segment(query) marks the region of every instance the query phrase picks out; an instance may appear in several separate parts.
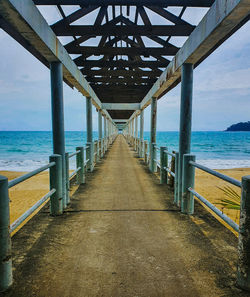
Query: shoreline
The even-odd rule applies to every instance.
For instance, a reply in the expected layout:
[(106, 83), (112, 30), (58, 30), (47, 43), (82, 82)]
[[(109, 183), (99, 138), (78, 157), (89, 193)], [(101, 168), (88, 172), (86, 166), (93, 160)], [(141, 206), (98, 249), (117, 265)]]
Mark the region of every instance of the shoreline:
[[(45, 171), (15, 186), (9, 190), (10, 198), (10, 223), (12, 223), (39, 200), (39, 199), (49, 191), (49, 175), (48, 171)], [(220, 206), (216, 204), (220, 198), (224, 198), (224, 194), (218, 187), (222, 188), (229, 185), (231, 187), (238, 193), (240, 194), (240, 189), (203, 171), (196, 169), (195, 182), (195, 190), (204, 197), (212, 203), (217, 207), (222, 210)], [(218, 169), (217, 171), (225, 174), (238, 180), (241, 180), (241, 176), (250, 175), (250, 167), (246, 168)], [(22, 175), (27, 172), (12, 171), (10, 170), (3, 170), (5, 171), (0, 171), (0, 175), (4, 175), (10, 180)], [(225, 209), (222, 211), (237, 223), (239, 223), (239, 211), (233, 210), (227, 210)]]

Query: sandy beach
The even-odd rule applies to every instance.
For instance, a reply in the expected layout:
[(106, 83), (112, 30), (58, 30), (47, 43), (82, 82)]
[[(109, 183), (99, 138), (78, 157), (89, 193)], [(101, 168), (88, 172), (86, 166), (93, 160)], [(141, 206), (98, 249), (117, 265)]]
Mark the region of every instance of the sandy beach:
[[(49, 179), (48, 172), (43, 172), (38, 175), (33, 177), (26, 181), (10, 189), (10, 220), (12, 224), (15, 220), (19, 217), (49, 191)], [(196, 191), (213, 203), (219, 202), (217, 200), (224, 197), (223, 193), (218, 187), (222, 188), (225, 186), (229, 185), (229, 184), (219, 179), (199, 170), (196, 170), (196, 174), (195, 187)], [(234, 178), (240, 180), (242, 176), (250, 174), (250, 168), (239, 168), (237, 169), (230, 169), (218, 170), (218, 171)], [(24, 174), (24, 172), (4, 171), (0, 171), (0, 174), (8, 177), (9, 181), (13, 179)], [(224, 213), (226, 214), (238, 223), (239, 221), (239, 212), (234, 210), (228, 210), (224, 209)], [(236, 187), (232, 186), (238, 193), (240, 193), (240, 189)], [(218, 209), (220, 207), (217, 205)]]

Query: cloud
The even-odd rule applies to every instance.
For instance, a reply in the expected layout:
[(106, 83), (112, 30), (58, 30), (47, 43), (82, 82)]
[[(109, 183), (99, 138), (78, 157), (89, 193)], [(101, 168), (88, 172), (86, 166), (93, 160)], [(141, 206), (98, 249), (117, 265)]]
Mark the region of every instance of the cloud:
[(226, 90), (237, 89), (241, 90), (242, 89), (246, 89), (250, 88), (250, 68), (246, 68), (248, 69), (241, 69), (228, 72), (225, 72), (222, 76), (221, 73), (215, 74), (217, 73), (207, 73), (208, 75), (207, 79), (200, 80), (198, 81), (200, 82), (195, 85), (195, 89), (198, 91), (209, 91), (214, 90), (212, 91)]

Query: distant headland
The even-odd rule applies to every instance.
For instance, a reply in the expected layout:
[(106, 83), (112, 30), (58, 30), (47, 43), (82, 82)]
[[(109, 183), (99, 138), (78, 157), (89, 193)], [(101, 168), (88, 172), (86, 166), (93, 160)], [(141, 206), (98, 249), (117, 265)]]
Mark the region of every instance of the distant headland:
[(227, 128), (225, 131), (250, 131), (250, 121), (246, 122), (240, 122), (236, 124), (234, 124)]

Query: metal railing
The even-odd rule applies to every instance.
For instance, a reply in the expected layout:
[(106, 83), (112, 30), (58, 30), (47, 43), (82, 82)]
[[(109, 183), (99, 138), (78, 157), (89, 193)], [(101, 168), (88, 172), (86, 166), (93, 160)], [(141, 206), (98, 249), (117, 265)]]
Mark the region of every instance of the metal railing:
[[(156, 144), (151, 144), (149, 145), (147, 141), (127, 135), (124, 135), (127, 141), (139, 155), (139, 157), (143, 158), (145, 163), (149, 165), (151, 172), (156, 172), (158, 168), (160, 171), (160, 179), (161, 183), (168, 183), (169, 180), (168, 175), (172, 177), (174, 180), (175, 197), (177, 197), (177, 188), (178, 190), (177, 183), (176, 172), (178, 168), (178, 153), (173, 152), (169, 152), (166, 147), (157, 147)], [(171, 165), (169, 166), (168, 160), (168, 156), (171, 156), (173, 160), (171, 160), (170, 164), (174, 163), (174, 168), (171, 168)], [(160, 158), (158, 161), (156, 151), (160, 151)]]
[[(56, 192), (56, 188), (53, 188), (37, 202), (29, 209), (16, 220), (10, 225), (10, 233), (14, 232), (26, 219), (30, 216), (45, 202)], [(8, 182), (8, 189), (9, 189), (29, 179), (46, 170), (55, 166), (57, 162), (50, 162), (50, 163), (30, 172)]]
[[(174, 178), (174, 203), (181, 208), (182, 213), (190, 215), (194, 213), (194, 196), (200, 202), (206, 206), (224, 222), (239, 234), (238, 250), (239, 256), (238, 266), (237, 283), (243, 288), (250, 288), (250, 283), (248, 273), (250, 270), (249, 257), (250, 235), (250, 176), (243, 176), (241, 182), (231, 177), (204, 166), (195, 162), (195, 156), (190, 154), (185, 154), (180, 156), (178, 152), (172, 153), (163, 147), (157, 148), (155, 144), (148, 145), (147, 141), (139, 141), (139, 156), (144, 158), (145, 163), (149, 165), (151, 171), (155, 173), (155, 167), (160, 169), (161, 184), (169, 180), (167, 173)], [(233, 185), (241, 189), (240, 214), (240, 223), (239, 225), (230, 218), (209, 201), (200, 194), (194, 189), (195, 169), (199, 169)], [(175, 161), (175, 173), (168, 165), (168, 156), (171, 156)], [(157, 159), (155, 152), (160, 150), (160, 160)], [(130, 136), (126, 136), (127, 139), (131, 142)], [(181, 157), (183, 157), (182, 162), (179, 162)]]
[[(40, 207), (50, 199), (50, 214), (54, 216), (62, 215), (64, 210), (70, 201), (69, 193), (70, 187), (70, 181), (75, 175), (76, 177), (77, 184), (85, 183), (85, 177), (87, 169), (93, 170), (93, 143), (89, 143), (84, 147), (77, 147), (75, 152), (71, 153), (65, 153), (65, 160), (63, 160), (61, 155), (54, 154), (49, 157), (49, 163), (35, 170), (25, 174), (10, 181), (4, 176), (0, 176), (0, 247), (0, 259), (5, 260), (0, 262), (0, 292), (4, 291), (11, 286), (13, 279), (12, 274), (11, 243), (11, 234)], [(48, 193), (46, 194), (9, 226), (10, 218), (10, 210), (9, 189), (48, 169), (49, 169), (50, 189)], [(111, 136), (99, 141), (99, 145), (104, 148), (98, 150), (100, 157), (104, 155), (110, 145), (114, 142), (116, 135)], [(69, 159), (76, 156), (76, 168), (70, 175), (69, 170)], [(63, 166), (65, 161), (65, 168)], [(63, 171), (65, 169), (65, 175)]]
[[(184, 155), (183, 162), (183, 192), (182, 196), (188, 200), (187, 203), (183, 203), (183, 207), (182, 212), (189, 212), (193, 213), (194, 209), (193, 210), (193, 197), (195, 197), (209, 208), (213, 212), (223, 220), (227, 224), (231, 227), (237, 232), (239, 232), (239, 225), (226, 215), (214, 205), (201, 195), (193, 189), (194, 182), (195, 176), (195, 168), (196, 168), (214, 176), (231, 184), (240, 188), (242, 188), (242, 183), (239, 181), (226, 175), (221, 173), (202, 165), (195, 162), (195, 155)], [(192, 209), (189, 209), (188, 205), (192, 205)], [(185, 210), (185, 205), (187, 207)]]

